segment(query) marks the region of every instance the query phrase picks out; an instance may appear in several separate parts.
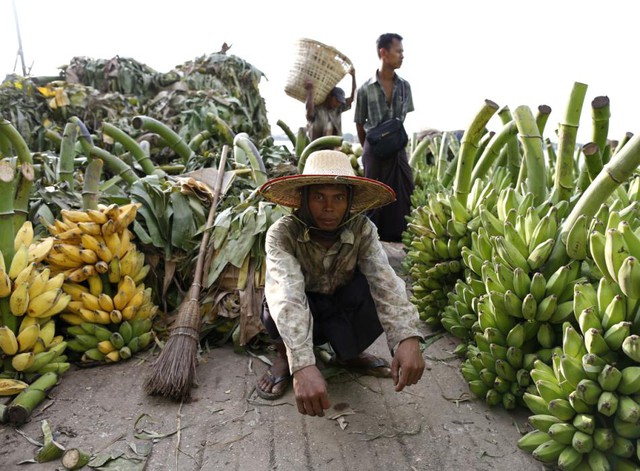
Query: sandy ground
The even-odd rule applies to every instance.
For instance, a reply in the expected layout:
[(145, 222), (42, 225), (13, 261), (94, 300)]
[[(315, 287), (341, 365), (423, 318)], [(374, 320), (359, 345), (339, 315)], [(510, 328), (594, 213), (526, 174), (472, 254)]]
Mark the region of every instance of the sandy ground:
[[(19, 464), (33, 459), (38, 448), (26, 438), (42, 441), (42, 423), (46, 420), (59, 443), (68, 448), (78, 448), (100, 456), (121, 457), (98, 469), (144, 469), (153, 471), (222, 470), (440, 470), (529, 471), (543, 469), (542, 465), (516, 447), (520, 433), (527, 430), (527, 410), (507, 412), (500, 408), (490, 408), (483, 402), (472, 397), (458, 369), (459, 361), (451, 353), (456, 344), (450, 336), (443, 336), (424, 351), (427, 370), (419, 384), (396, 393), (390, 380), (341, 373), (328, 379), (332, 407), (324, 418), (302, 416), (297, 411), (291, 389), (277, 402), (264, 401), (255, 395), (255, 380), (268, 366), (260, 359), (247, 353), (236, 354), (230, 345), (204, 352), (197, 370), (199, 385), (193, 392), (193, 402), (181, 404), (164, 398), (145, 395), (142, 386), (156, 353), (147, 352), (127, 362), (91, 369), (71, 369), (34, 412), (27, 423), (17, 429), (8, 425), (0, 425), (0, 469), (63, 470), (60, 460), (39, 464)], [(385, 244), (393, 265), (399, 267), (402, 251), (397, 244)], [(390, 357), (382, 336), (369, 350), (375, 354)]]

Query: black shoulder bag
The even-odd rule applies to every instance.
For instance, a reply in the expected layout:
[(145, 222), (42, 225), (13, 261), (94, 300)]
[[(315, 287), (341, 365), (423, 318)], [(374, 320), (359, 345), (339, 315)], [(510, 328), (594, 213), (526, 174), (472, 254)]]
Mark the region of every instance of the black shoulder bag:
[(408, 136), (404, 128), (402, 121), (398, 118), (393, 118), (382, 122), (369, 130), (366, 135), (366, 139), (370, 146), (375, 157), (381, 158), (394, 156), (408, 144)]

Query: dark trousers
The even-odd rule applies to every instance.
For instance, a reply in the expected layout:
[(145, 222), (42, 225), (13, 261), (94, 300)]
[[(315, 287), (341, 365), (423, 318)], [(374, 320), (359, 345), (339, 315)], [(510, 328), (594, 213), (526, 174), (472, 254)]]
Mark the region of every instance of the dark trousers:
[[(339, 359), (348, 360), (356, 357), (372, 344), (383, 332), (366, 277), (357, 271), (352, 280), (346, 285), (339, 288), (331, 295), (310, 292), (306, 292), (307, 297), (314, 324), (313, 331), (313, 345), (320, 345), (329, 342)], [(264, 300), (261, 315), (261, 319), (272, 340), (282, 340), (273, 319), (270, 314), (266, 300)]]

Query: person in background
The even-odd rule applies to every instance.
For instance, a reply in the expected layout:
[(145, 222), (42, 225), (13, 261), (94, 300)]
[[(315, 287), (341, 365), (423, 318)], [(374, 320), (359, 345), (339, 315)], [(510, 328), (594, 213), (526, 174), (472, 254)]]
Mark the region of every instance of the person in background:
[[(261, 319), (273, 341), (277, 352), (274, 362), (256, 382), (256, 393), (265, 400), (282, 397), (292, 377), (297, 407), (301, 414), (321, 417), (330, 406), (326, 382), (315, 362), (314, 347), (329, 342), (335, 354), (332, 364), (377, 377), (392, 377), (396, 392), (417, 383), (422, 376), (425, 365), (420, 346), (421, 336), (417, 309), (409, 300), (404, 282), (394, 271), (379, 240), (375, 226), (363, 213), (368, 209), (390, 203), (394, 198), (393, 190), (380, 182), (356, 176), (347, 155), (336, 150), (323, 150), (310, 153), (302, 174), (271, 179), (261, 187), (260, 192), (267, 200), (296, 209), (292, 214), (282, 217), (268, 229), (265, 242), (266, 256), (265, 298)], [(382, 358), (363, 352), (384, 332), (393, 357), (391, 366)]]
[(331, 135), (342, 136), (342, 113), (350, 109), (354, 99), (356, 90), (356, 86), (355, 69), (352, 67), (349, 73), (352, 77), (352, 87), (351, 94), (347, 99), (343, 89), (336, 87), (331, 90), (325, 100), (320, 104), (314, 106), (314, 85), (312, 80), (306, 80), (304, 85), (306, 92), (306, 102), (307, 136), (311, 142), (321, 136)]
[(411, 198), (414, 188), (414, 180), (405, 149), (400, 150), (397, 154), (383, 157), (374, 157), (366, 138), (367, 131), (388, 119), (397, 118), (404, 122), (406, 115), (414, 109), (410, 84), (394, 72), (401, 67), (404, 57), (402, 37), (394, 33), (381, 34), (377, 41), (377, 53), (380, 60), (380, 65), (374, 76), (367, 80), (358, 90), (354, 118), (359, 141), (363, 148), (363, 162), (365, 177), (380, 181), (390, 186), (396, 193), (397, 198), (394, 203), (370, 212), (369, 216), (377, 227), (381, 240), (391, 242), (400, 242), (407, 223), (406, 217), (411, 211)]

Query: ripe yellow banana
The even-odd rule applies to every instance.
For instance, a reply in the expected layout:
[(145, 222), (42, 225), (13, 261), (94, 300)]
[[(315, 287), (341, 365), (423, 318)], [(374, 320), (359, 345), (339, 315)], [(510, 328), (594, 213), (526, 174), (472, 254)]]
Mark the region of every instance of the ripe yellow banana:
[(137, 249), (136, 248), (135, 244), (132, 242), (133, 236), (132, 232), (126, 228), (120, 233), (120, 244), (118, 252), (118, 257), (123, 258), (129, 251)]
[(73, 326), (75, 326), (79, 325), (84, 322), (85, 322), (85, 319), (79, 315), (74, 313), (62, 313), (59, 317), (69, 324)]
[(81, 259), (84, 264), (94, 264), (98, 261), (98, 257), (96, 253), (92, 250), (88, 249), (82, 249), (79, 253)]
[[(55, 267), (64, 269), (69, 268), (76, 268), (81, 267), (83, 263), (79, 257), (70, 257), (67, 255), (59, 252), (55, 252), (55, 247), (47, 256), (45, 260), (51, 265)], [(56, 245), (53, 246), (56, 247)]]
[(49, 347), (55, 336), (55, 321), (50, 320), (41, 325), (39, 335), (43, 342), (45, 347)]
[(0, 396), (12, 396), (18, 394), (28, 387), (28, 384), (22, 381), (14, 379), (4, 378), (6, 379), (0, 379)]
[(114, 305), (113, 300), (109, 295), (103, 292), (99, 294), (97, 298), (101, 310), (110, 311), (114, 309)]
[(31, 278), (29, 286), (29, 294), (30, 298), (33, 298), (44, 292), (49, 278), (50, 272), (50, 268), (45, 268), (39, 271)]
[[(12, 284), (11, 280), (5, 270), (0, 269), (0, 298), (9, 296), (11, 293)], [(2, 256), (0, 253), (0, 259)]]
[(116, 232), (123, 232), (135, 219), (137, 212), (138, 207), (141, 206), (139, 203), (130, 203), (120, 207), (120, 211), (115, 221), (115, 226)]
[(9, 327), (5, 326), (0, 326), (0, 350), (5, 354), (9, 356), (15, 355), (18, 351), (19, 346), (15, 334)]
[(55, 236), (58, 241), (61, 241), (77, 243), (81, 238), (83, 234), (82, 230), (76, 226), (77, 227), (72, 227), (63, 232), (60, 232)]
[[(111, 252), (115, 257), (119, 252), (121, 244), (120, 235), (119, 237), (118, 233), (113, 232), (113, 233), (103, 234), (103, 237), (107, 246)], [(112, 219), (108, 221), (112, 223)], [(107, 225), (105, 224), (103, 228)]]
[(65, 293), (61, 290), (58, 291), (59, 294), (55, 301), (52, 305), (41, 317), (42, 319), (50, 317), (61, 312), (66, 309), (71, 300), (71, 296)]
[(138, 306), (131, 305), (133, 306), (128, 306), (123, 309), (121, 313), (121, 317), (123, 320), (130, 321), (134, 319), (135, 318), (139, 308)]
[(122, 276), (126, 275), (131, 276), (136, 273), (137, 257), (135, 250), (129, 250), (120, 260), (120, 275)]
[(12, 314), (16, 316), (21, 316), (25, 314), (27, 310), (29, 303), (29, 283), (25, 281), (17, 285), (14, 289), (10, 297), (10, 309)]
[(91, 265), (85, 265), (82, 267), (76, 269), (72, 271), (67, 275), (66, 280), (69, 281), (78, 283), (86, 280), (90, 276), (95, 275), (97, 272), (95, 266)]
[(114, 350), (110, 352), (106, 354), (105, 355), (105, 359), (104, 357), (105, 362), (110, 363), (118, 362), (120, 359), (120, 355), (119, 350)]
[(84, 304), (84, 308), (96, 311), (95, 310), (101, 309), (101, 307), (97, 297), (90, 293), (84, 293), (81, 295), (81, 299)]
[(114, 256), (109, 263), (108, 272), (107, 270), (109, 282), (115, 284), (119, 283), (121, 276), (121, 271), (120, 260), (118, 256)]
[(31, 299), (30, 297), (26, 315), (33, 317), (43, 317), (46, 312), (57, 302), (58, 298), (63, 292), (61, 289), (47, 291)]
[(109, 312), (102, 310), (96, 310), (95, 312), (97, 317), (96, 318), (96, 323), (104, 325), (107, 325), (111, 323), (111, 317)]
[(63, 273), (59, 273), (54, 276), (48, 279), (46, 284), (45, 291), (61, 289), (65, 279), (65, 275)]
[(24, 270), (28, 266), (29, 262), (28, 257), (28, 247), (23, 244), (17, 249), (16, 249), (8, 271), (9, 277), (13, 279), (17, 278), (18, 274)]
[(97, 273), (102, 274), (108, 273), (109, 265), (106, 261), (98, 260), (100, 261), (96, 262), (94, 266)]
[(77, 301), (81, 300), (81, 293), (89, 293), (89, 288), (81, 284), (68, 281), (65, 281), (62, 286), (63, 291), (70, 295), (71, 295), (72, 299)]
[(85, 308), (81, 308), (78, 313), (81, 318), (86, 322), (93, 323), (99, 323), (98, 321), (99, 319), (95, 311), (90, 310)]
[(17, 337), (18, 347), (18, 352), (23, 352), (32, 350), (39, 338), (40, 332), (40, 327), (39, 323), (34, 323), (25, 328), (19, 333)]
[(134, 295), (136, 291), (136, 284), (130, 276), (125, 275), (120, 282), (118, 287), (118, 291), (113, 298), (115, 308), (119, 310), (124, 309), (127, 305), (129, 301)]
[(124, 311), (116, 310), (118, 309), (114, 309), (109, 312), (109, 314), (110, 322), (114, 324), (119, 324), (123, 321), (124, 317)]
[(109, 219), (105, 213), (99, 210), (91, 209), (87, 209), (86, 213), (92, 221), (99, 224), (103, 224), (107, 223)]
[(129, 300), (126, 305), (126, 307), (135, 306), (133, 307), (139, 308), (143, 304), (145, 296), (145, 288), (144, 284), (139, 284), (136, 288), (136, 290), (132, 297)]
[(30, 367), (33, 363), (35, 355), (33, 352), (24, 352), (16, 354), (13, 358), (11, 362), (12, 366), (16, 371), (20, 372), (25, 370)]
[(26, 220), (18, 230), (15, 235), (14, 240), (14, 250), (18, 250), (22, 244), (26, 246), (26, 248), (30, 246), (33, 240), (34, 235), (33, 226), (30, 220)]
[(99, 259), (108, 263), (113, 256), (112, 252), (109, 249), (104, 242), (99, 241), (96, 237), (90, 234), (83, 233), (81, 237), (81, 241), (82, 245), (86, 248), (94, 251), (97, 255)]
[(33, 262), (38, 263), (42, 262), (47, 256), (51, 250), (55, 241), (54, 237), (48, 237), (30, 245), (28, 249), (28, 258), (29, 262)]
[(32, 279), (36, 272), (35, 269), (36, 263), (28, 263), (26, 267), (17, 275), (13, 282), (14, 287), (19, 284), (23, 282), (31, 283)]
[(106, 237), (116, 233), (115, 228), (115, 221), (112, 219), (107, 219), (107, 220), (101, 227), (101, 232), (106, 241)]
[(92, 220), (90, 215), (86, 211), (67, 209), (62, 209), (60, 215), (65, 219), (74, 224), (81, 222), (91, 222)]
[(110, 340), (105, 340), (98, 343), (97, 347), (100, 352), (106, 355), (107, 354), (113, 351), (115, 351), (115, 347), (114, 346)]
[(101, 277), (97, 274), (90, 276), (86, 280), (89, 286), (89, 290), (88, 292), (97, 297), (103, 292), (103, 283)]
[(88, 234), (95, 236), (102, 235), (101, 229), (102, 225), (92, 221), (88, 222), (81, 222), (76, 225), (81, 229), (83, 233)]

